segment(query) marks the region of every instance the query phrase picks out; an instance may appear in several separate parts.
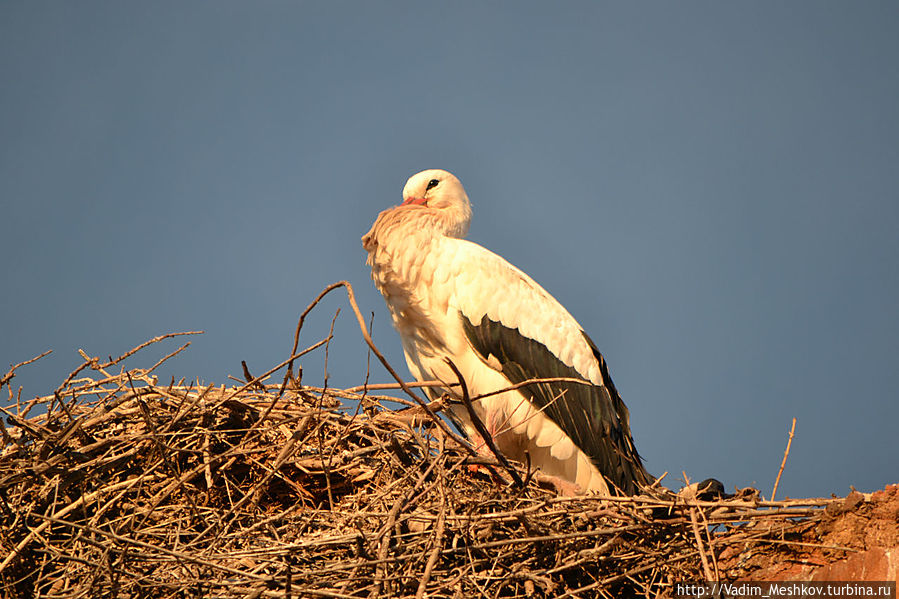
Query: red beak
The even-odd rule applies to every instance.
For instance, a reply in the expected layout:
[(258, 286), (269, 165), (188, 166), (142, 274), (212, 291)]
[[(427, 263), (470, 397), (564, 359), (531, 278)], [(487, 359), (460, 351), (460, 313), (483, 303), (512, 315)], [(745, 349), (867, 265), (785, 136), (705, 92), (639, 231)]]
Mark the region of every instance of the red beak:
[(402, 205), (416, 204), (419, 205), (426, 205), (428, 199), (422, 198), (418, 198), (410, 197), (410, 198), (402, 202)]

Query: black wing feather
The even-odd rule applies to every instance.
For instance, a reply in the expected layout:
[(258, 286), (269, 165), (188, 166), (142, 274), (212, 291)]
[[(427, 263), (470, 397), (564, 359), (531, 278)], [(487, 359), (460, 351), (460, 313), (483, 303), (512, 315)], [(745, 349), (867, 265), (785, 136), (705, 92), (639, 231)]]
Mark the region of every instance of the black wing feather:
[[(631, 438), (628, 412), (613, 383), (604, 359), (592, 340), (582, 332), (599, 365), (605, 385), (583, 384), (568, 382), (535, 383), (520, 389), (535, 403), (589, 456), (611, 486), (627, 494), (633, 494), (639, 490), (639, 486), (647, 484), (653, 479), (645, 470)], [(573, 368), (565, 364), (544, 345), (484, 316), (477, 325), (460, 313), (465, 332), (473, 348), (486, 360), (492, 355), (500, 362), (504, 376), (514, 383), (536, 378), (570, 378), (588, 380)]]

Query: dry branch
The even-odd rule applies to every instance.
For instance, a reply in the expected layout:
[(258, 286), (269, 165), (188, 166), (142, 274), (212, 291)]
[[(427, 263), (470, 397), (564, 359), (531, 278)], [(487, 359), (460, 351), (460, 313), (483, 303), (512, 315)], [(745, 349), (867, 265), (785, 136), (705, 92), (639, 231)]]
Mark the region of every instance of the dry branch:
[(776, 499), (776, 494), (780, 479), (785, 467), (794, 435), (797, 420), (794, 416), (789, 434), (787, 445), (785, 451), (773, 488), (771, 496), (772, 501)]

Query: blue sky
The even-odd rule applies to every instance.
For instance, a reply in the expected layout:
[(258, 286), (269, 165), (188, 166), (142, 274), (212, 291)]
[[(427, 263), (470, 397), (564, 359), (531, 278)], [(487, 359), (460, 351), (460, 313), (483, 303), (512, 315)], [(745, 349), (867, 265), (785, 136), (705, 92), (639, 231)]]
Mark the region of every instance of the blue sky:
[[(25, 396), (48, 393), (80, 362), (77, 347), (97, 356), (117, 355), (153, 336), (181, 330), (207, 331), (160, 374), (226, 383), (244, 359), (257, 374), (287, 357), (297, 316), (325, 285), (345, 278), (354, 285), (363, 311), (374, 314), (374, 338), (396, 367), (407, 373), (385, 306), (370, 282), (359, 240), (381, 209), (398, 203), (406, 177), (425, 168), (446, 168), (461, 178), (473, 202), (471, 238), (521, 267), (558, 298), (600, 346), (630, 412), (635, 441), (651, 472), (719, 477), (728, 487), (755, 485), (770, 495), (793, 416), (799, 423), (778, 495), (806, 496), (874, 490), (899, 480), (899, 401), (899, 6), (894, 2), (815, 2), (364, 3), (360, 2), (3, 2), (0, 6), (0, 258), (0, 369), (52, 348), (54, 353), (16, 376)], [(344, 299), (337, 294), (312, 313), (300, 343), (312, 344), (324, 335), (340, 307), (329, 358), (330, 385), (349, 386), (363, 382), (367, 355)], [(322, 353), (304, 361), (306, 383), (321, 384), (325, 373)], [(178, 345), (173, 341), (127, 362), (144, 368)], [(388, 374), (374, 366), (371, 380), (388, 381)]]

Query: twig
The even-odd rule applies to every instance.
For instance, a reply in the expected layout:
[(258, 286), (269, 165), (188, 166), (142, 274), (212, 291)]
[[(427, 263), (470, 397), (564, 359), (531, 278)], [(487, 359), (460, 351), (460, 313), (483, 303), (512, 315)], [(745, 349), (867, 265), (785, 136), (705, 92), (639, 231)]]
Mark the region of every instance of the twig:
[(226, 397), (221, 400), (218, 405), (223, 405), (241, 393), (256, 385), (275, 372), (279, 370), (292, 361), (324, 345), (328, 341), (327, 337), (301, 351), (293, 354), (289, 358), (243, 385), (229, 393)]
[(709, 551), (711, 555), (715, 578), (714, 579), (716, 582), (720, 580), (720, 574), (717, 557), (715, 551), (712, 538), (711, 539), (710, 525), (706, 517), (704, 510), (699, 510), (703, 523), (703, 529), (705, 532), (708, 543)]
[(139, 345), (118, 357), (102, 364), (100, 364), (100, 368), (108, 368), (111, 366), (115, 365), (138, 352), (145, 347), (166, 339), (179, 336), (204, 334), (206, 331), (189, 331), (185, 332), (179, 332), (162, 335), (153, 338)]
[(190, 346), (192, 342), (187, 342), (178, 348), (163, 357), (150, 367), (146, 372), (147, 376), (148, 375), (165, 362), (178, 354)]
[(789, 453), (794, 434), (797, 419), (794, 417), (792, 420), (792, 425), (789, 434), (788, 442), (786, 448), (774, 485), (771, 496), (771, 501), (774, 501), (781, 476), (784, 470)]
[(293, 366), (299, 342), (300, 333), (306, 317), (313, 308), (329, 293), (335, 289), (349, 284), (343, 280), (332, 284), (325, 288), (306, 308), (301, 314), (297, 324), (293, 345), (290, 353), (291, 357), (287, 362), (287, 376), (293, 379)]
[(698, 508), (690, 507), (689, 512), (696, 545), (699, 553), (706, 581), (712, 581), (717, 582), (717, 579), (711, 571), (704, 547), (704, 543), (701, 537), (699, 529), (698, 519), (696, 515)]
[(353, 289), (348, 281), (340, 281), (330, 285), (324, 290), (319, 295), (302, 314), (296, 331), (294, 346), (298, 345), (299, 332), (306, 315), (326, 294), (340, 287), (344, 288), (347, 294), (348, 300), (355, 315), (362, 335), (367, 345), (391, 375), (405, 393), (427, 412), (432, 422), (446, 435), (464, 447), (468, 447), (471, 454), (476, 456), (476, 451), (465, 443), (465, 441), (452, 431), (440, 417), (428, 411), (427, 402), (414, 392), (406, 382), (402, 379), (376, 346), (367, 329), (364, 319), (356, 301)]
[(9, 371), (0, 378), (0, 388), (14, 378), (16, 369), (26, 365), (28, 365), (44, 357), (52, 352), (52, 350), (48, 350), (30, 359), (12, 366), (11, 366)]
[(461, 373), (453, 362), (448, 357), (445, 361), (457, 377), (462, 390), (462, 402), (469, 416), (471, 422), (486, 445), (510, 475), (518, 488), (523, 488), (523, 482), (516, 469), (514, 469), (502, 452), (500, 452), (496, 445), (492, 435), (476, 413), (473, 407), (472, 401), (468, 393), (467, 386)]
[[(364, 392), (378, 390), (392, 390), (403, 389), (399, 383), (372, 383), (341, 389), (345, 392), (351, 393)], [(453, 387), (458, 386), (458, 383), (446, 383), (442, 381), (434, 380), (436, 381), (412, 382), (404, 383), (411, 388)]]
[(438, 487), (440, 492), (440, 510), (437, 519), (433, 547), (426, 564), (416, 593), (416, 599), (423, 599), (434, 568), (440, 556), (444, 541), (446, 518), (447, 500), (443, 482), (445, 477), (441, 476)]

